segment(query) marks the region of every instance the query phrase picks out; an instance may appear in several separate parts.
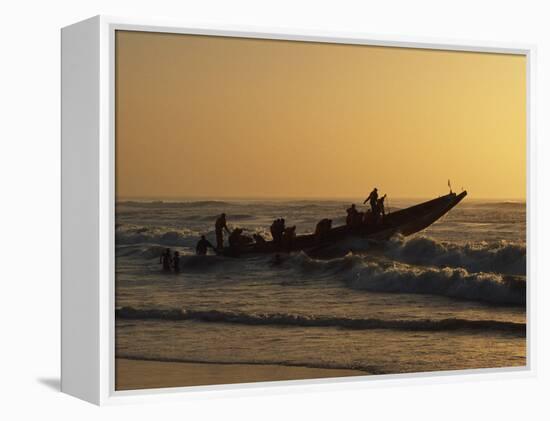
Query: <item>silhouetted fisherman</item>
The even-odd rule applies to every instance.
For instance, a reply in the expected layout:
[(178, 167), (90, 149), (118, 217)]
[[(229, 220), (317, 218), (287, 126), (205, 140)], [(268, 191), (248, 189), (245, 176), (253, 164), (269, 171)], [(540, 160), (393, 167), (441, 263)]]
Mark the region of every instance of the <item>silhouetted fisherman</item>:
[(180, 270), (180, 256), (178, 251), (175, 251), (174, 255), (172, 259), (172, 265), (175, 272), (179, 272)]
[(227, 230), (228, 235), (230, 232), (227, 226), (226, 218), (226, 214), (222, 213), (217, 219), (215, 223), (215, 230), (217, 247), (218, 251), (223, 249), (223, 229)]
[(279, 246), (283, 243), (282, 242), (283, 233), (285, 229), (285, 220), (282, 218), (278, 219), (276, 219), (272, 224), (270, 228), (270, 229), (272, 236), (274, 242)]
[(384, 206), (385, 199), (387, 195), (386, 194), (377, 200), (377, 206), (378, 216), (381, 212), (382, 216), (385, 216), (385, 204)]
[(171, 252), (169, 248), (166, 248), (165, 250), (160, 257), (160, 263), (162, 264), (163, 270), (168, 271), (170, 271), (172, 261)]
[(372, 213), (374, 214), (378, 213), (376, 212), (378, 197), (378, 192), (377, 188), (374, 188), (369, 195), (362, 204), (367, 204), (367, 200), (370, 204)]
[(253, 238), (247, 235), (243, 234), (244, 230), (241, 228), (235, 228), (231, 233), (229, 236), (228, 240), (230, 248), (231, 247), (242, 247), (250, 244), (253, 242)]
[(355, 204), (352, 204), (350, 208), (347, 209), (347, 213), (346, 224), (349, 226), (353, 226), (357, 225), (359, 218), (359, 213), (356, 208)]
[(318, 241), (321, 242), (326, 238), (332, 227), (332, 220), (326, 218), (321, 220), (317, 223), (315, 231), (315, 235)]
[(243, 231), (243, 229), (239, 228), (235, 228), (231, 233), (228, 238), (229, 246), (232, 247), (236, 247), (240, 245), (241, 243), (241, 239)]
[(209, 247), (213, 249), (215, 249), (213, 245), (206, 239), (204, 235), (202, 235), (196, 246), (196, 254), (199, 255), (205, 255), (207, 254), (207, 250)]
[(296, 236), (296, 226), (291, 226), (293, 227), (288, 227), (284, 229), (282, 239), (282, 244), (284, 248), (290, 252), (292, 249)]
[(279, 221), (279, 219), (277, 219), (273, 221), (270, 227), (270, 232), (272, 236), (273, 241), (276, 243), (277, 243), (278, 232), (277, 228)]
[(362, 216), (362, 223), (365, 225), (369, 225), (375, 222), (374, 220), (374, 216), (371, 210), (369, 208)]
[(261, 234), (257, 233), (255, 233), (254, 235), (253, 233), (253, 238), (256, 244), (261, 245), (265, 245), (266, 241)]

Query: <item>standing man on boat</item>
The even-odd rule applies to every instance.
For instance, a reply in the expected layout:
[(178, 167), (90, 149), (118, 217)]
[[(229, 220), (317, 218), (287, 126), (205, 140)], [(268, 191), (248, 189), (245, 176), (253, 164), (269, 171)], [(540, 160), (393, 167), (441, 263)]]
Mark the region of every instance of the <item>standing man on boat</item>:
[(218, 251), (223, 249), (223, 230), (224, 228), (229, 235), (230, 232), (227, 226), (226, 218), (226, 214), (222, 213), (217, 219), (215, 223), (215, 230), (217, 247)]
[(378, 212), (382, 214), (383, 218), (385, 215), (385, 205), (384, 203), (387, 196), (386, 194), (377, 200), (377, 208)]
[(356, 208), (355, 204), (352, 204), (351, 207), (346, 210), (347, 214), (346, 221), (346, 225), (350, 227), (358, 224), (359, 217), (359, 213)]
[(376, 187), (375, 187), (368, 196), (363, 203), (363, 204), (367, 204), (367, 200), (370, 204), (372, 213), (375, 215), (377, 214), (378, 191)]
[(280, 218), (275, 220), (272, 224), (270, 228), (271, 234), (274, 242), (277, 246), (281, 246), (283, 233), (285, 229), (285, 220), (282, 218)]

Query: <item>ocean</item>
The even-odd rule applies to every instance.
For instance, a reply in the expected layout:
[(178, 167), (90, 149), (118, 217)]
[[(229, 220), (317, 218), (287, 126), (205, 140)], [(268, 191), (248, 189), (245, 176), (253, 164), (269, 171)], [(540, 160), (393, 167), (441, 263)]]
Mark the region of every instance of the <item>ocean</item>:
[[(467, 197), (457, 207), (426, 230), (406, 238), (397, 236), (386, 242), (379, 243), (356, 239), (338, 244), (327, 258), (315, 259), (301, 252), (284, 255), (281, 265), (274, 265), (270, 255), (233, 258), (213, 255), (195, 256), (194, 248), (202, 233), (215, 245), (214, 221), (221, 212), (226, 212), (229, 227), (243, 227), (247, 233), (259, 233), (269, 239), (269, 227), (274, 218), (284, 217), (289, 225), (296, 225), (298, 234), (312, 231), (321, 218), (333, 218), (333, 226), (345, 223), (346, 209), (352, 201), (327, 200), (117, 201), (116, 211), (116, 357), (162, 361), (264, 364), (326, 368), (346, 368), (360, 370), (367, 374), (405, 373), (482, 368), (524, 366), (526, 362), (526, 210), (525, 202), (472, 200)], [(166, 246), (182, 255), (180, 273), (161, 271), (159, 256)], [(389, 200), (389, 211), (407, 207), (423, 200)]]

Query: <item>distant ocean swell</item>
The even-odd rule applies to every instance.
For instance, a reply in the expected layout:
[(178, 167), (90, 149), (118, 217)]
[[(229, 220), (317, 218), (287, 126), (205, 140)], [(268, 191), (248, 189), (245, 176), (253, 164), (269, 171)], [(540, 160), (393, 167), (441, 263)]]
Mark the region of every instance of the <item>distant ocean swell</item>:
[(130, 307), (116, 308), (116, 318), (127, 320), (162, 320), (175, 321), (188, 320), (204, 322), (225, 323), (249, 325), (277, 326), (318, 327), (330, 327), (359, 330), (382, 329), (409, 331), (452, 331), (461, 330), (488, 331), (510, 333), (524, 336), (526, 331), (525, 324), (512, 322), (489, 320), (470, 320), (453, 318), (437, 320), (387, 320), (372, 318), (355, 318), (320, 316), (307, 316), (291, 314), (257, 314), (212, 310), (160, 309), (137, 309)]
[(139, 208), (177, 208), (175, 209), (184, 208), (202, 208), (206, 206), (218, 206), (218, 207), (231, 205), (230, 203), (222, 201), (211, 200), (195, 201), (184, 202), (176, 201), (162, 201), (123, 201), (117, 202), (118, 206), (134, 207)]

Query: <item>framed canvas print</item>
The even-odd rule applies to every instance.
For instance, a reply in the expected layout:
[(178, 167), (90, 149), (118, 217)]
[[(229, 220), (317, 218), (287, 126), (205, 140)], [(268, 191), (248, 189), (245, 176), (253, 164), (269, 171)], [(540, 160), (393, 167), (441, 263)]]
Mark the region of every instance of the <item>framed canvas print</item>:
[(285, 388), (338, 383), (365, 384), (388, 378), (398, 382), (450, 374), (457, 376), (525, 375), (533, 371), (529, 340), (533, 274), (528, 273), (530, 224), (529, 205), (530, 104), (532, 47), (434, 43), (337, 34), (260, 32), (239, 28), (192, 28), (163, 23), (96, 17), (62, 29), (62, 391), (96, 403), (188, 396), (188, 392), (229, 393), (260, 385)]

